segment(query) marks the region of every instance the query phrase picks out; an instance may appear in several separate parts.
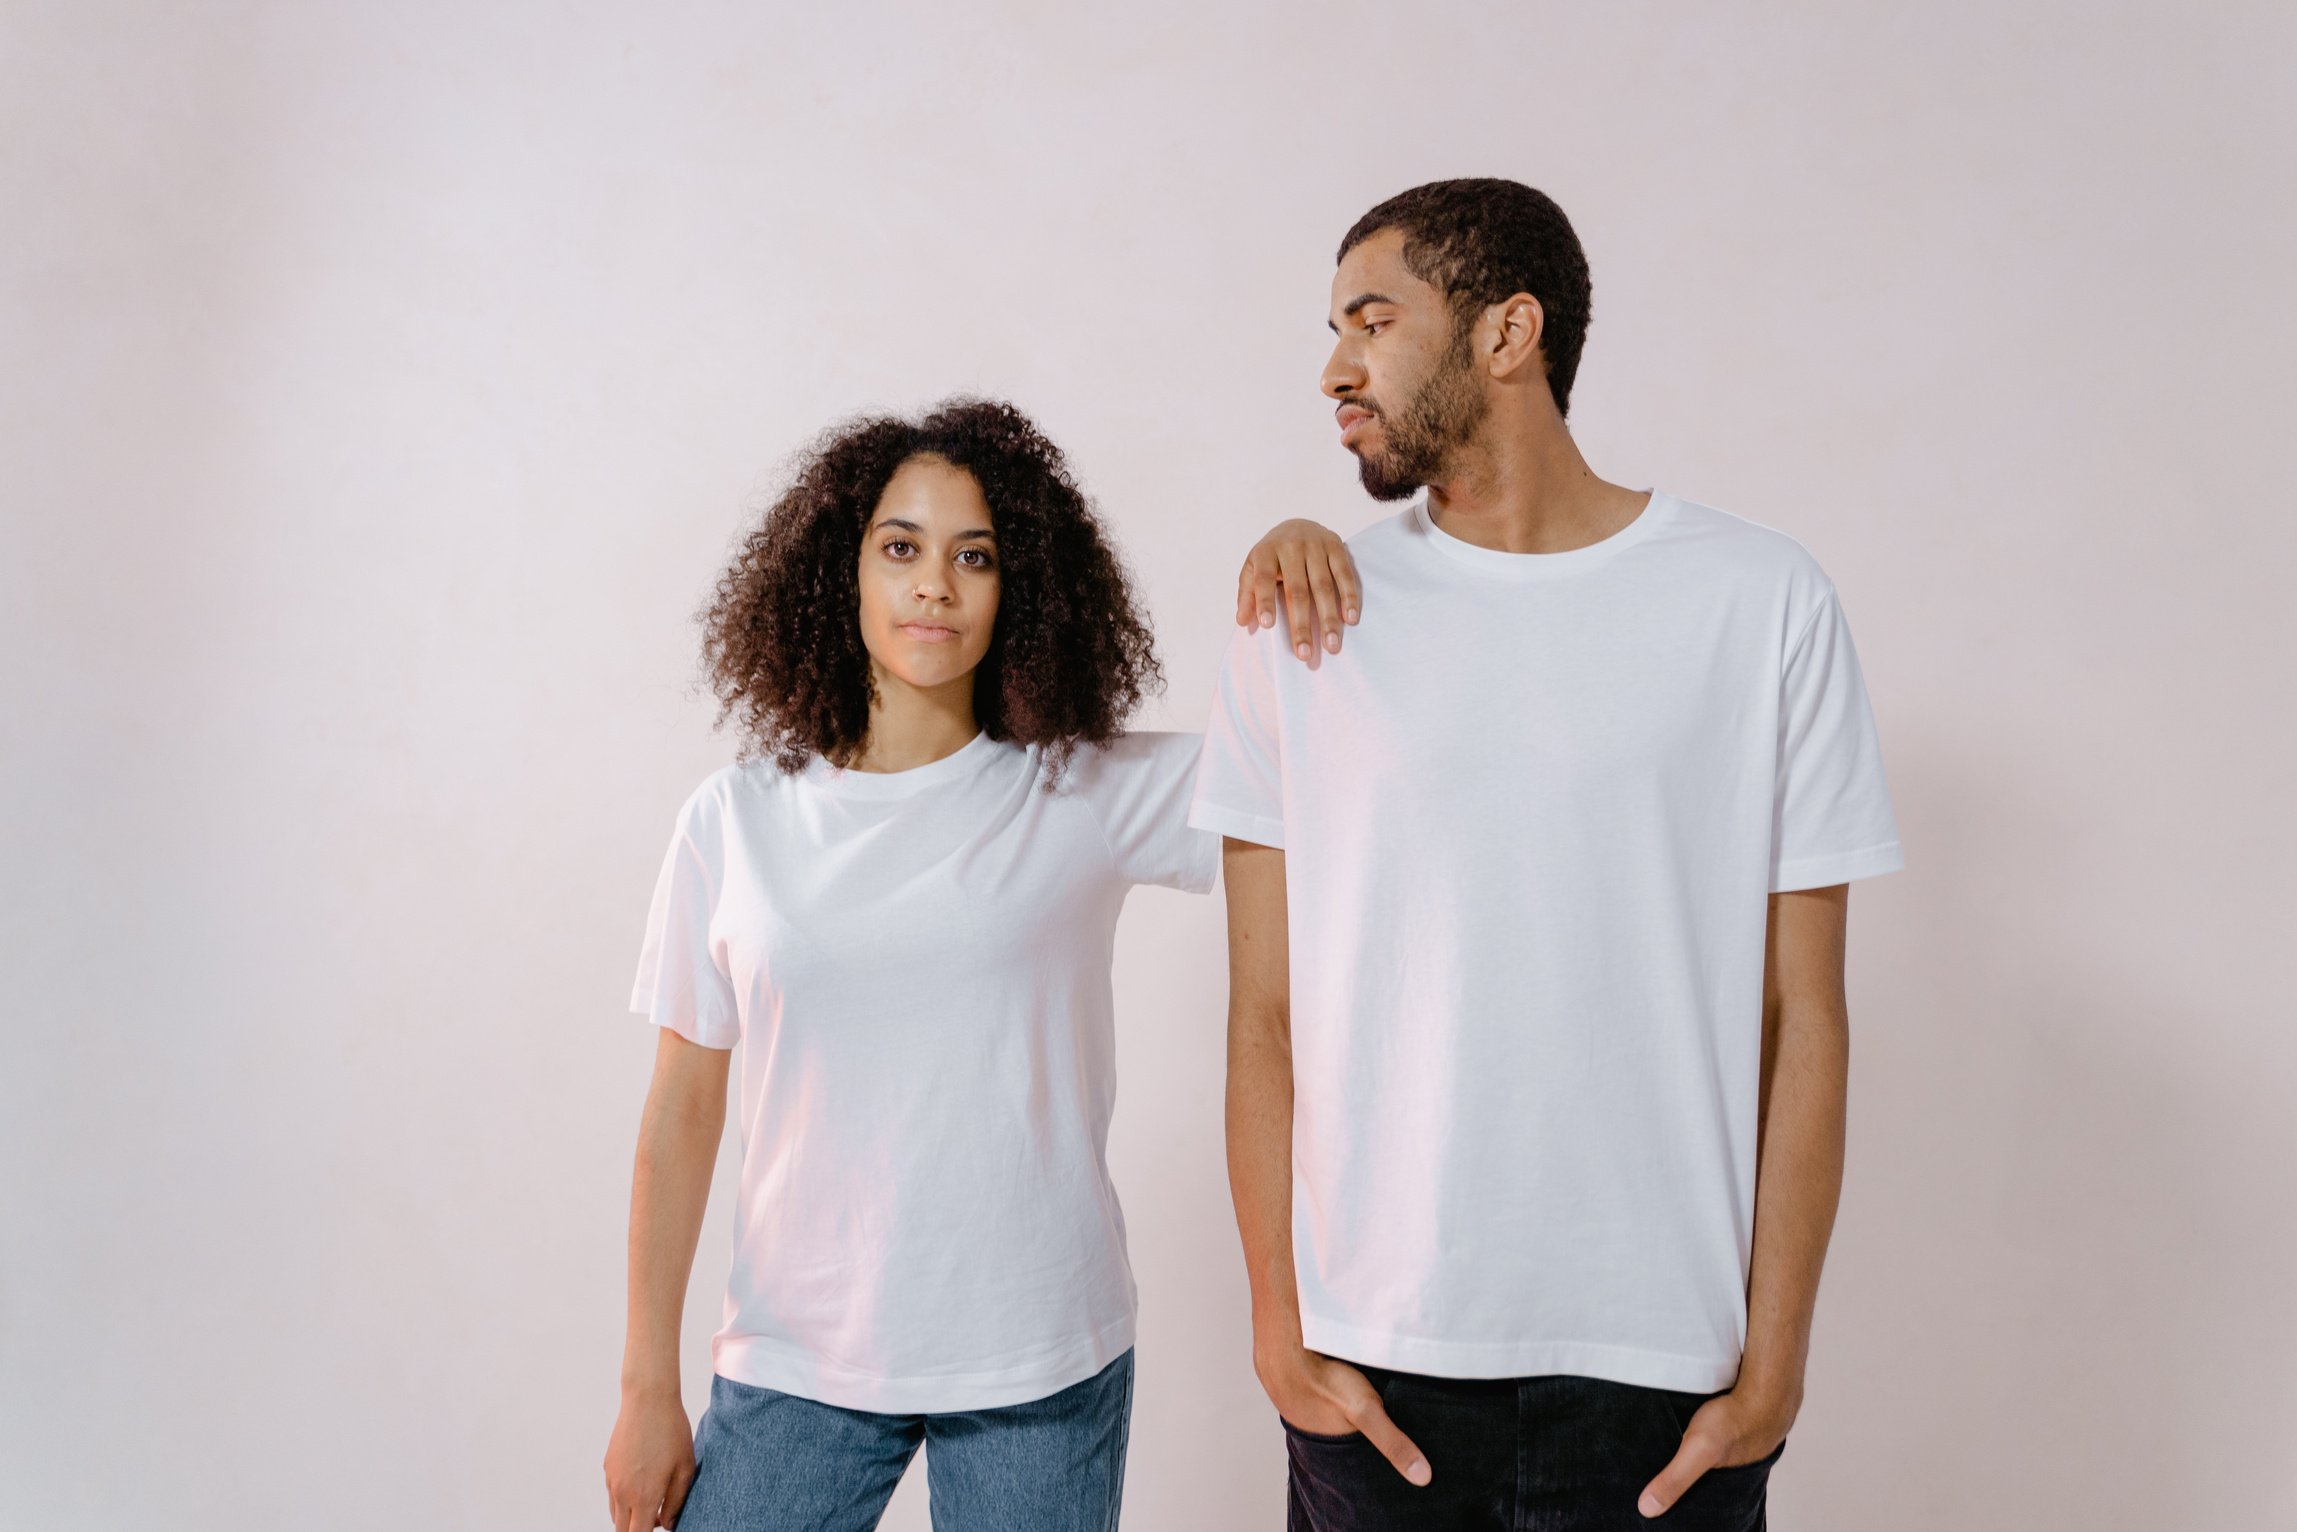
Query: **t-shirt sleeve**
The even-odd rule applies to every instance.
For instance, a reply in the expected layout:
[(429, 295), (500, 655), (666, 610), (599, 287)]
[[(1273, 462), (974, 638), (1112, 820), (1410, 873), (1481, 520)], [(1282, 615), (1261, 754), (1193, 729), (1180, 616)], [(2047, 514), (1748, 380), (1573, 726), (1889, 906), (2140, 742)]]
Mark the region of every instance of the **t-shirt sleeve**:
[(1775, 892), (1824, 887), (1898, 870), (1903, 860), (1882, 766), (1878, 736), (1847, 622), (1830, 586), (1790, 652), (1783, 673), (1770, 887)]
[(739, 1038), (739, 1016), (734, 988), (711, 936), (711, 923), (722, 881), (723, 843), (717, 819), (702, 790), (682, 809), (654, 889), (630, 1004), (633, 1011), (703, 1047), (732, 1048)]
[(1141, 731), (1121, 736), (1109, 745), (1080, 754), (1075, 768), (1087, 801), (1101, 829), (1120, 877), (1128, 884), (1152, 884), (1200, 893), (1210, 890), (1218, 874), (1220, 847), (1218, 836), (1189, 826), (1188, 809), (1200, 751), (1199, 735)]
[(1203, 830), (1280, 849), (1285, 844), (1278, 707), (1269, 665), (1280, 629), (1239, 629), (1232, 636), (1207, 729), (1189, 822)]

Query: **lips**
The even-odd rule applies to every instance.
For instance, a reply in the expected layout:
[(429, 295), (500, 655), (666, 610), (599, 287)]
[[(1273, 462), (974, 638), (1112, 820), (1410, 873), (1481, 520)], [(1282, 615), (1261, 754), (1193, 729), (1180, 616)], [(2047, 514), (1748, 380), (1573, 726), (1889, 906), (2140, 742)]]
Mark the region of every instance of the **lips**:
[(1375, 418), (1370, 411), (1353, 404), (1342, 404), (1334, 414), (1340, 428), (1342, 445), (1349, 445), (1365, 424)]
[(898, 625), (898, 630), (915, 641), (932, 644), (955, 642), (959, 635), (958, 630), (943, 625), (922, 623), (906, 623)]

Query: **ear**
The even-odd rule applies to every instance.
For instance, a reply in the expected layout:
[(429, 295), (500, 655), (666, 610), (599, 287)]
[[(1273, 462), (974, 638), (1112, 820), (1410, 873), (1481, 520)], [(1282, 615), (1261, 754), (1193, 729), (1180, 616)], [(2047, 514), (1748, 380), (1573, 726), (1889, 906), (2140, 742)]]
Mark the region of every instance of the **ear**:
[(1527, 365), (1535, 370), (1535, 376), (1545, 378), (1545, 365), (1540, 346), (1544, 333), (1544, 312), (1538, 300), (1527, 293), (1517, 293), (1486, 311), (1485, 324), (1493, 326), (1489, 365), (1493, 378), (1507, 381)]

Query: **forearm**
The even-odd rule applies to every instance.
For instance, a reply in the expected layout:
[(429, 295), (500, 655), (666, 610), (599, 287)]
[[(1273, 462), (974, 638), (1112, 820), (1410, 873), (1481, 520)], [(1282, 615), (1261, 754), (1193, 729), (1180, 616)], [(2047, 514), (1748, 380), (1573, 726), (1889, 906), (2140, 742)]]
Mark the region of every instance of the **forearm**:
[(625, 1392), (676, 1392), (679, 1385), (679, 1340), (684, 1301), (724, 1121), (723, 1088), (713, 1097), (666, 1091), (658, 1081), (648, 1098), (641, 1126), (633, 1180), (628, 1251), (628, 1313), (622, 1383)]
[(1293, 1094), (1288, 1031), (1282, 1014), (1270, 1015), (1268, 1007), (1231, 1004), (1227, 1067), (1226, 1123), (1229, 1178), (1249, 1280), (1256, 1338), (1298, 1342), (1300, 1330), (1290, 1225)]
[(1783, 1402), (1790, 1411), (1800, 1401), (1820, 1274), (1839, 1201), (1844, 1161), (1848, 1052), (1847, 1015), (1837, 995), (1783, 1000), (1775, 1010), (1760, 1133), (1754, 1234), (1748, 1293), (1748, 1335), (1736, 1388)]

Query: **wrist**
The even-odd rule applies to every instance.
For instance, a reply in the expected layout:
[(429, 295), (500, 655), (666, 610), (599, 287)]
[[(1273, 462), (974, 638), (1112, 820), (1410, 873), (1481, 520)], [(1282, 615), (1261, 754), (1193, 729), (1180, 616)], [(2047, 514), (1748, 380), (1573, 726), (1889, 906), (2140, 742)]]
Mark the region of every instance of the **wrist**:
[(1800, 1369), (1768, 1367), (1748, 1361), (1743, 1363), (1730, 1392), (1744, 1404), (1765, 1413), (1790, 1418), (1798, 1411), (1803, 1395), (1803, 1381)]
[(682, 1382), (678, 1368), (674, 1362), (666, 1367), (657, 1364), (640, 1367), (625, 1365), (620, 1382), (620, 1391), (625, 1402), (648, 1403), (664, 1400), (682, 1401)]

